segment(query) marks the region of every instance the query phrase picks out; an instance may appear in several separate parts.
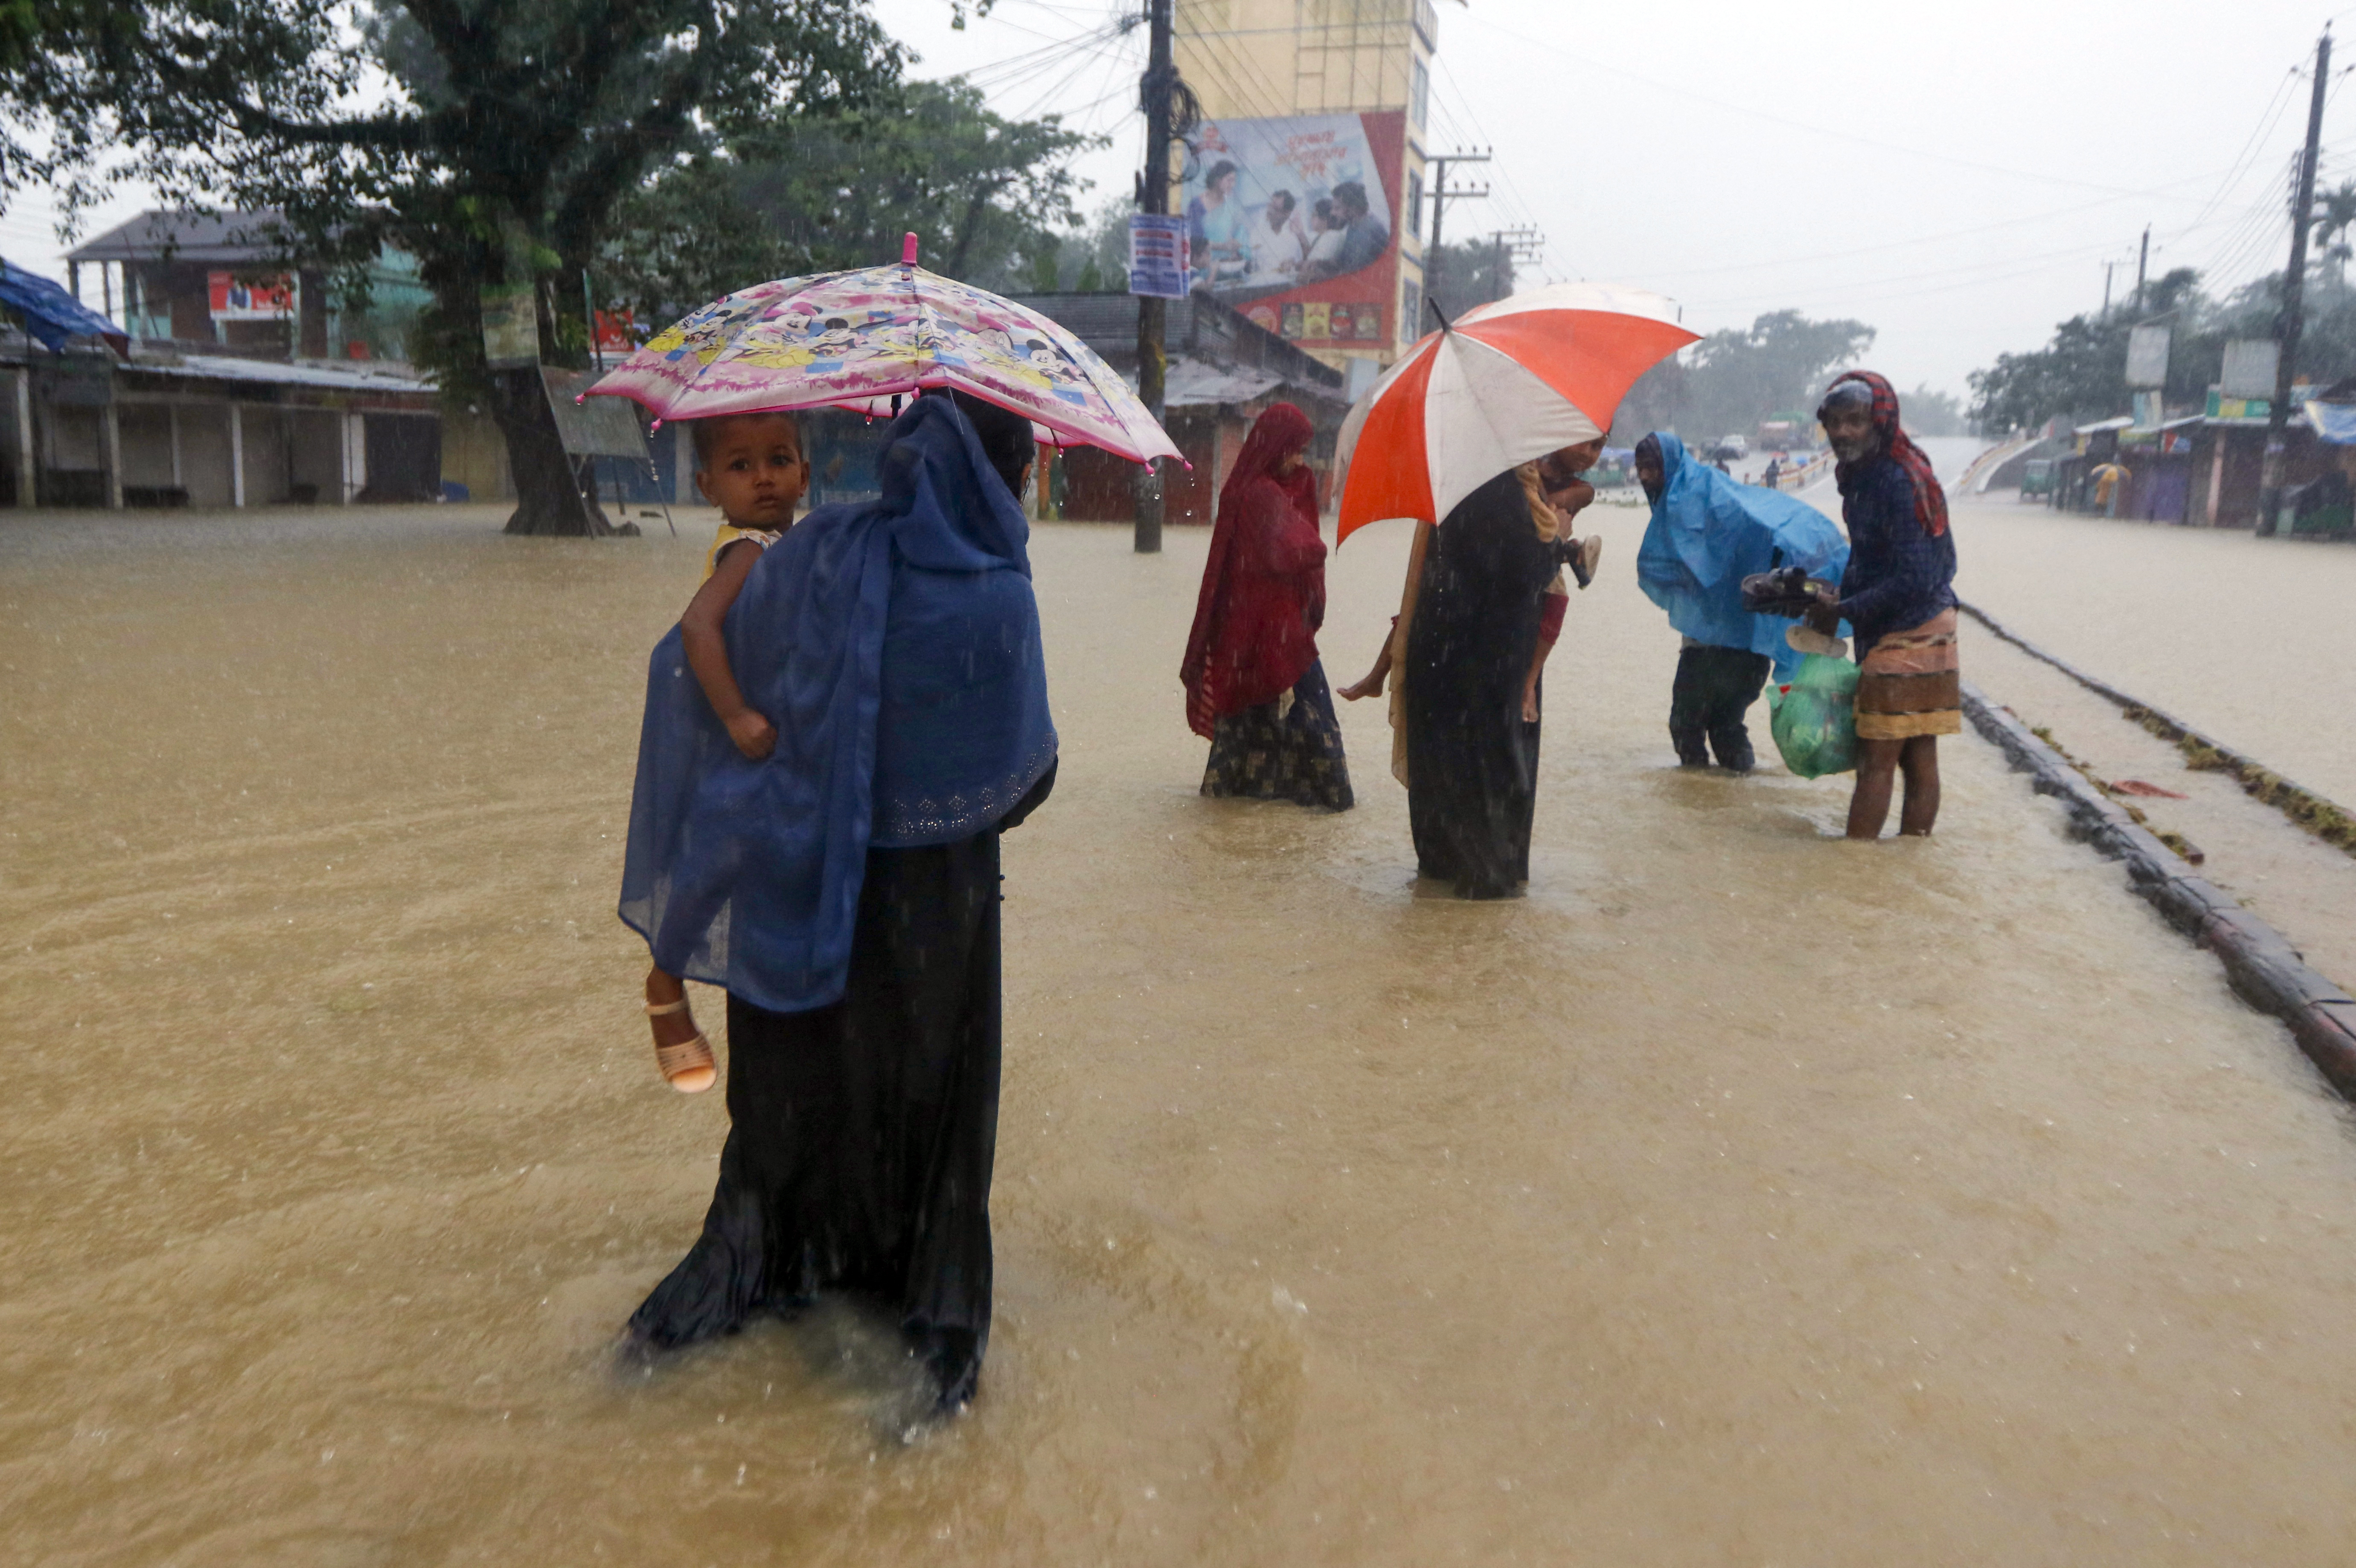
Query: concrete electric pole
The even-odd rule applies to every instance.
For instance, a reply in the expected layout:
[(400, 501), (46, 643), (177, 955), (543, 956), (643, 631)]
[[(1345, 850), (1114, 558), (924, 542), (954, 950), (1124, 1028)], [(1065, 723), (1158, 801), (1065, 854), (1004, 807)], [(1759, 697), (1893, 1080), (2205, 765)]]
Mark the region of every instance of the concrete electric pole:
[[(1147, 123), (1146, 156), (1140, 193), (1140, 209), (1147, 214), (1166, 215), (1169, 208), (1173, 89), (1177, 79), (1173, 57), (1173, 0), (1146, 0), (1150, 59), (1142, 81), (1142, 103)], [(1164, 421), (1166, 384), (1166, 301), (1147, 294), (1138, 298), (1138, 387), (1140, 398), (1158, 424)], [(1134, 549), (1141, 554), (1160, 552), (1164, 512), (1161, 464), (1160, 459), (1135, 477)]]
[[(1491, 151), (1477, 153), (1461, 152), (1428, 159), (1434, 176), (1430, 196), (1432, 209), (1429, 249), (1425, 260), (1425, 297), (1436, 304), (1443, 265), (1441, 248), (1445, 205), (1449, 200), (1487, 197), (1488, 187), (1450, 189), (1447, 183), (1450, 165), (1457, 164), (1491, 162)], [(1414, 336), (1420, 336), (1422, 323), (1418, 322)]]
[(2303, 282), (2319, 152), (2321, 123), (2328, 94), (2331, 39), (2328, 22), (2317, 46), (2308, 124), (2293, 200), (2291, 245), (2284, 283), (2282, 309), (2278, 319), (2276, 382), (2269, 411), (2257, 531), (2262, 537), (2275, 533), (2283, 475), (2283, 451), (2296, 368), (2296, 359), (2303, 325)]

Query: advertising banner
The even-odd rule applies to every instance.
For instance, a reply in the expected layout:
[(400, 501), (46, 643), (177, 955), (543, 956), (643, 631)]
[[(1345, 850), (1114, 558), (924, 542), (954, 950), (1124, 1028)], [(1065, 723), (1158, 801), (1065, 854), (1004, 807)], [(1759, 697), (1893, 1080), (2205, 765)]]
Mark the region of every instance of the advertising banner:
[(213, 271), (207, 273), (210, 316), (217, 321), (280, 321), (293, 315), (295, 307), (294, 280), (284, 275), (248, 279), (228, 271)]
[(2130, 332), (2126, 355), (2126, 383), (2129, 389), (2146, 389), (2164, 388), (2167, 382), (2172, 334), (2168, 325), (2146, 325), (2133, 327)]
[(610, 353), (626, 357), (639, 346), (646, 335), (637, 329), (633, 311), (626, 309), (614, 311), (597, 310), (594, 314), (595, 327), (594, 350), (601, 354)]
[(2227, 399), (2272, 399), (2276, 389), (2279, 348), (2272, 339), (2244, 339), (2229, 341), (2224, 347), (2220, 388)]
[(1205, 122), (1199, 129), (1184, 189), (1191, 280), (1270, 332), (1310, 347), (1386, 349), (1397, 342), (1400, 230), (1417, 219), (1401, 211), (1405, 136), (1404, 111)]
[(1133, 295), (1183, 299), (1190, 293), (1193, 283), (1188, 258), (1188, 223), (1184, 218), (1137, 213), (1130, 218), (1130, 259), (1129, 292)]

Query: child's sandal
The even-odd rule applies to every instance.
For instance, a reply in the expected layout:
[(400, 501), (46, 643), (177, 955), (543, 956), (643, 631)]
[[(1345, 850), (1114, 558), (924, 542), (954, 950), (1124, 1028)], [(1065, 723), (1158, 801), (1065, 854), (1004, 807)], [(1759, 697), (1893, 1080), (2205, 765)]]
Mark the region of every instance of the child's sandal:
[[(656, 1057), (659, 1073), (675, 1090), (684, 1093), (701, 1093), (712, 1087), (717, 1077), (716, 1063), (706, 1037), (700, 1030), (689, 1040), (669, 1045), (656, 1043)], [(646, 1003), (645, 1011), (650, 1019), (687, 1010), (691, 1001), (684, 996), (669, 1004)]]

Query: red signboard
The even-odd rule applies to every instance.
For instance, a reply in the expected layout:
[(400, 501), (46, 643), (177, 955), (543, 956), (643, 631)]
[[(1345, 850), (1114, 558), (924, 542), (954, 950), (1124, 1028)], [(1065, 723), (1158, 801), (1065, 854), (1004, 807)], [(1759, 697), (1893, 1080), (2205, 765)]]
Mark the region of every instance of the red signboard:
[(294, 281), (284, 275), (251, 278), (228, 271), (215, 271), (208, 273), (210, 315), (217, 321), (259, 320), (282, 320), (293, 315), (295, 307)]
[(626, 355), (633, 351), (644, 338), (635, 322), (633, 312), (627, 310), (613, 311), (595, 311), (596, 334), (595, 347), (599, 352)]

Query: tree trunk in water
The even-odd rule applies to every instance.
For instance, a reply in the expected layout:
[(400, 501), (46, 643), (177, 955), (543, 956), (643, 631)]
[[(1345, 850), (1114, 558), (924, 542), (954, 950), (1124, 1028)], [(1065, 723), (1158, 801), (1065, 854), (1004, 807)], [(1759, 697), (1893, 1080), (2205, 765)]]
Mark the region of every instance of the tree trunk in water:
[(493, 415), (506, 443), (519, 505), (503, 530), (509, 535), (603, 537), (616, 531), (583, 489), (577, 475), (577, 463), (564, 449), (537, 368), (494, 371)]

